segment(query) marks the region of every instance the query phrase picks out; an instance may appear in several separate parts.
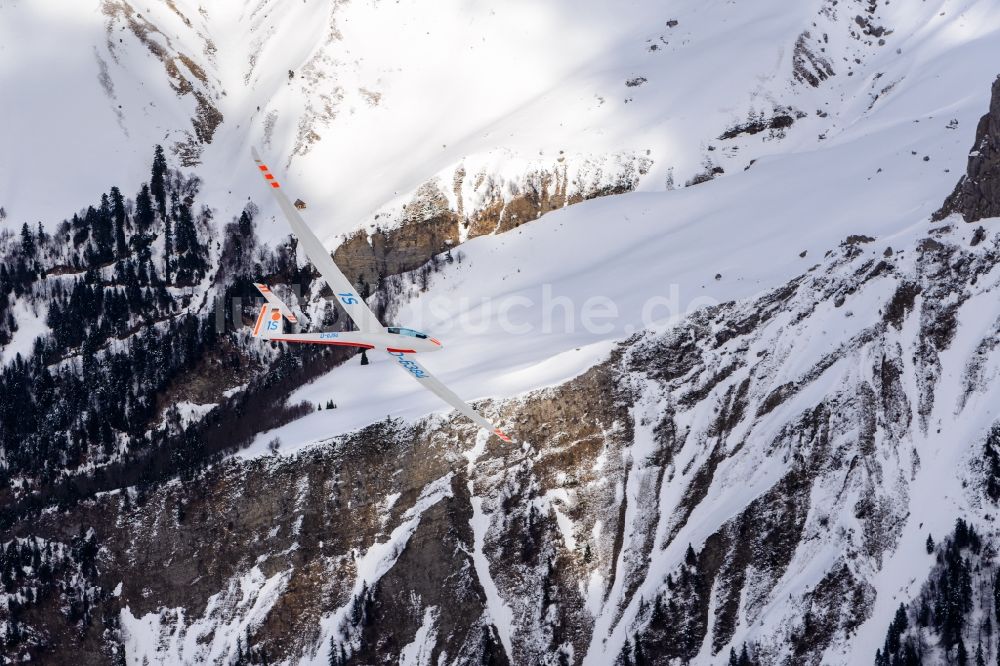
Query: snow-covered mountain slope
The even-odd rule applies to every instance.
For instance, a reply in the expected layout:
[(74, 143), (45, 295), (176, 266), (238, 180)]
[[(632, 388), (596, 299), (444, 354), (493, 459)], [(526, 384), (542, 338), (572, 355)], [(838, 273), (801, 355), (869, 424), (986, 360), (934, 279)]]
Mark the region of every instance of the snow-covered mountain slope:
[[(868, 234), (890, 242), (912, 242), (962, 173), (978, 118), (987, 107), (992, 65), (985, 65), (980, 95), (971, 72), (989, 61), (992, 44), (977, 33), (992, 8), (977, 4), (934, 32), (910, 12), (900, 12), (895, 22), (916, 31), (909, 45), (918, 55), (875, 55), (871, 80), (849, 97), (841, 98), (856, 79), (822, 81), (819, 90), (783, 82), (793, 95), (834, 96), (835, 119), (812, 116), (797, 123), (784, 139), (761, 140), (760, 135), (716, 142), (714, 154), (747, 157), (747, 150), (772, 150), (746, 170), (695, 187), (665, 192), (646, 192), (579, 204), (552, 214), (511, 234), (474, 240), (462, 246), (465, 262), (445, 265), (426, 294), (405, 305), (395, 318), (445, 340), (449, 353), (432, 359), (433, 367), (467, 396), (509, 395), (574, 375), (603, 351), (607, 343), (705, 304), (746, 297), (779, 284), (812, 265), (816, 257), (852, 234)], [(433, 398), (399, 382), (389, 363), (368, 368), (345, 367), (297, 395), (317, 402), (329, 399), (348, 408), (323, 419), (322, 434), (346, 431), (387, 415), (416, 415), (439, 407)], [(595, 319), (596, 326), (584, 327), (580, 319), (589, 298), (609, 298), (616, 316)], [(870, 92), (875, 81), (895, 81), (887, 93)], [(346, 388), (363, 382), (373, 388), (363, 396)], [(809, 123), (826, 132), (822, 141), (801, 126)], [(309, 422), (300, 431), (308, 439), (320, 436)], [(592, 345), (593, 355), (575, 351)], [(561, 303), (571, 300), (569, 318)], [(604, 313), (604, 300), (591, 304)], [(856, 50), (864, 45), (845, 38)]]
[[(0, 202), (13, 220), (56, 221), (113, 182), (132, 192), (152, 144), (163, 143), (200, 170), (211, 204), (225, 208), (261, 194), (245, 159), (249, 144), (258, 142), (314, 213), (313, 218), (327, 239), (370, 225), (399, 223), (374, 216), (392, 201), (406, 202), (425, 182), (438, 176), (442, 191), (454, 200), (455, 171), (496, 180), (508, 200), (535, 169), (612, 170), (619, 153), (650, 159), (651, 167), (635, 186), (657, 192), (720, 167), (729, 175), (763, 156), (816, 150), (827, 144), (929, 116), (970, 121), (984, 101), (980, 90), (993, 74), (988, 53), (997, 10), (991, 1), (931, 1), (917, 7), (878, 2), (724, 3), (584, 2), (473, 4), (466, 3), (279, 1), (225, 2), (90, 0), (67, 8), (58, 3), (6, 0), (0, 16), (4, 54), (4, 177), (0, 184)], [(466, 191), (463, 212), (478, 198)], [(279, 224), (267, 234), (286, 235)]]
[[(753, 299), (702, 309), (663, 333), (639, 333), (600, 364), (566, 384), (484, 407), (506, 416), (523, 440), (515, 449), (479, 435), (460, 417), (426, 419), (409, 426), (389, 420), (292, 456), (229, 462), (200, 476), (194, 487), (171, 483), (139, 500), (117, 493), (85, 502), (67, 516), (49, 515), (31, 529), (49, 541), (66, 542), (66, 525), (93, 525), (100, 550), (95, 605), (121, 610), (119, 636), (130, 663), (233, 660), (241, 652), (271, 663), (371, 663), (418, 652), (453, 663), (721, 663), (746, 645), (756, 664), (856, 664), (872, 662), (898, 606), (919, 594), (936, 563), (924, 546), (928, 533), (940, 542), (962, 516), (993, 542), (997, 468), (983, 463), (984, 449), (995, 450), (996, 393), (1000, 235), (953, 221), (905, 244), (855, 239), (785, 285)], [(993, 660), (999, 647), (970, 614), (958, 634)], [(148, 548), (124, 538), (125, 534), (156, 535)]]
[[(938, 209), (963, 168), (978, 116), (989, 102), (950, 131), (950, 119), (934, 116), (927, 95), (927, 115), (905, 117), (875, 131), (863, 124), (811, 151), (761, 160), (746, 172), (689, 188), (661, 193), (636, 193), (577, 204), (503, 235), (473, 239), (461, 246), (462, 262), (441, 262), (440, 270), (429, 277), (428, 290), (402, 305), (393, 318), (444, 340), (448, 352), (427, 360), (431, 368), (467, 396), (508, 395), (557, 382), (588, 366), (607, 349), (607, 343), (651, 326), (663, 326), (698, 307), (753, 295), (785, 281), (813, 265), (822, 254), (851, 235), (866, 234), (889, 243), (909, 244), (924, 233), (929, 216)], [(431, 397), (401, 381), (391, 361), (368, 366), (344, 366), (295, 395), (318, 403), (331, 399), (344, 408), (333, 415), (312, 415), (286, 442), (344, 432), (389, 415), (417, 415), (442, 407)], [(401, 284), (419, 283), (419, 274), (402, 278)], [(363, 383), (371, 388), (362, 395), (350, 388)]]
[[(993, 662), (1000, 648), (978, 630), (998, 612), (981, 600), (920, 625), (921, 604), (942, 570), (963, 575), (956, 558), (994, 552), (998, 468), (994, 402), (998, 236), (991, 224), (1000, 89), (990, 105), (1000, 2), (939, 0), (911, 5), (874, 1), (613, 3), (217, 2), (0, 3), (1, 208), (16, 236), (2, 235), (4, 378), (0, 511), (0, 633), (11, 658), (230, 663), (721, 663), (747, 649), (745, 664), (864, 663), (909, 641), (939, 642), (926, 661), (938, 664), (977, 642)], [(328, 305), (297, 262), (246, 158), (257, 142), (339, 260), (374, 289), (373, 306), (446, 342), (427, 366), (516, 436), (519, 448), (484, 439), (385, 361), (334, 366), (347, 357), (255, 345), (225, 323), (251, 280), (308, 284), (300, 306), (314, 328), (326, 319)], [(108, 201), (56, 229), (55, 224), (115, 184), (133, 194), (147, 178), (158, 192), (131, 206)], [(148, 157), (155, 142), (193, 179), (148, 177)], [(986, 544), (976, 551), (959, 533), (943, 540), (961, 516)], [(983, 219), (981, 231), (952, 217), (929, 224), (936, 211)], [(939, 545), (940, 567), (924, 545), (928, 531)], [(188, 250), (174, 253), (166, 241), (187, 234)], [(984, 558), (976, 586), (986, 586), (991, 565)], [(916, 631), (898, 629), (899, 605)], [(81, 329), (82, 312), (100, 317)]]
[[(45, 51), (51, 83), (43, 88), (30, 76), (27, 55), (12, 56), (3, 130), (9, 165), (0, 181), (0, 201), (12, 226), (66, 215), (113, 182), (128, 191), (144, 174), (149, 142), (172, 144), (203, 180), (202, 199), (219, 211), (235, 211), (249, 197), (264, 204), (264, 220), (273, 214), (245, 157), (248, 144), (258, 142), (287, 173), (286, 186), (308, 203), (308, 219), (335, 247), (337, 235), (444, 217), (448, 244), (494, 230), (506, 230), (543, 211), (597, 194), (638, 189), (650, 194), (565, 212), (573, 241), (555, 227), (462, 250), (493, 255), (494, 263), (473, 260), (468, 280), (447, 282), (462, 297), (525, 295), (538, 302), (541, 285), (563, 279), (552, 293), (574, 296), (609, 295), (624, 313), (610, 333), (509, 337), (490, 325), (485, 343), (442, 360), (453, 368), (485, 366), (494, 380), (511, 346), (522, 367), (581, 345), (623, 336), (642, 325), (640, 303), (677, 285), (681, 312), (702, 296), (717, 300), (748, 296), (801, 270), (801, 250), (824, 251), (850, 233), (896, 233), (920, 221), (951, 186), (991, 81), (992, 3), (925, 3), (918, 9), (874, 3), (777, 5), (770, 11), (726, 3), (689, 3), (666, 9), (640, 2), (626, 12), (611, 4), (488, 7), (380, 3), (140, 4), (108, 2), (78, 5), (50, 27), (45, 3), (8, 2), (0, 29), (15, 33), (42, 33), (63, 47)], [(465, 306), (453, 304), (443, 317), (407, 310), (399, 318), (444, 334)], [(60, 110), (42, 91), (74, 91), (74, 123), (43, 121)], [(725, 171), (718, 184), (668, 191), (715, 169)], [(257, 226), (264, 239), (284, 238), (288, 228), (279, 219)], [(577, 239), (603, 238), (598, 252), (576, 252)], [(642, 271), (617, 269), (636, 265), (629, 245), (645, 248)], [(501, 283), (491, 278), (504, 270), (525, 272)], [(529, 373), (508, 392), (535, 386)], [(448, 246), (438, 241), (421, 250), (422, 257)], [(464, 336), (448, 335), (452, 347), (467, 346)], [(109, 88), (127, 113), (117, 116)], [(93, 81), (78, 71), (93, 61)], [(58, 59), (85, 52), (65, 68)], [(36, 142), (37, 127), (45, 124), (47, 139)]]

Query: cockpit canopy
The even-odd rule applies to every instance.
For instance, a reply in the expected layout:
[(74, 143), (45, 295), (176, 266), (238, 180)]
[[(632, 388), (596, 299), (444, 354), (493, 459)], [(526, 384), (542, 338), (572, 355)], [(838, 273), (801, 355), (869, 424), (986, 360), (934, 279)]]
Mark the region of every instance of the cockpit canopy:
[(396, 327), (388, 327), (387, 330), (389, 334), (395, 334), (423, 339), (427, 339), (428, 335), (412, 329)]

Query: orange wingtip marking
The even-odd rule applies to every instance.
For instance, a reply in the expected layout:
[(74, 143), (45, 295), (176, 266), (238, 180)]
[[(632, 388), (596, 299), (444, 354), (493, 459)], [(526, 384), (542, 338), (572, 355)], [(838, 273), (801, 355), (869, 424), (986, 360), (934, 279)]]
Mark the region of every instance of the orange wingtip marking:
[(265, 292), (265, 293), (270, 291), (268, 287), (265, 285), (260, 284), (256, 285), (260, 292)]
[(280, 186), (278, 182), (274, 181), (272, 181), (271, 184), (273, 188), (279, 188)]
[(265, 172), (268, 171), (268, 167), (266, 165), (262, 164), (260, 164), (259, 167), (260, 170)]
[(434, 338), (430, 338), (429, 337), (430, 341), (439, 346), (441, 346), (441, 342)]
[(494, 433), (504, 441), (507, 442), (512, 442), (511, 438), (504, 433), (499, 429), (498, 428), (494, 430)]

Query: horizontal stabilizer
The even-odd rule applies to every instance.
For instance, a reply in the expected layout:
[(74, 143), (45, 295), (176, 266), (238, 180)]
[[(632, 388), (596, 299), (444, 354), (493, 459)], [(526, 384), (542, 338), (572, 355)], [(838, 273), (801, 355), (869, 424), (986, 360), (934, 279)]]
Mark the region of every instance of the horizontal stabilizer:
[(297, 318), (285, 304), (272, 292), (268, 286), (258, 283), (253, 284), (265, 298), (269, 306), (276, 310), (291, 323), (297, 323)]

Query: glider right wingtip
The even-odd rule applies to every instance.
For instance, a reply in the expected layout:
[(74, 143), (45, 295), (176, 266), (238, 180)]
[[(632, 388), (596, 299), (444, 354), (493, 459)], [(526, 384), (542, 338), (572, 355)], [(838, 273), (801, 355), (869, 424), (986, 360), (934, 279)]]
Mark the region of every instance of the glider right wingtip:
[(504, 441), (508, 443), (513, 443), (513, 440), (507, 435), (498, 428), (494, 428), (493, 433), (495, 434)]

